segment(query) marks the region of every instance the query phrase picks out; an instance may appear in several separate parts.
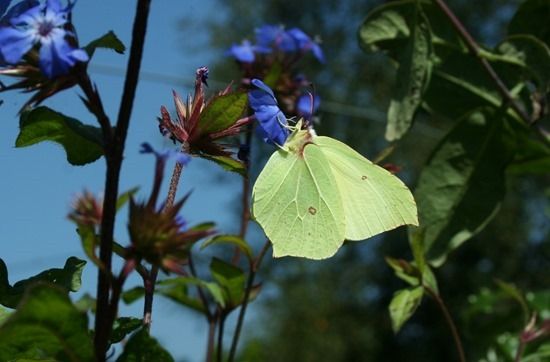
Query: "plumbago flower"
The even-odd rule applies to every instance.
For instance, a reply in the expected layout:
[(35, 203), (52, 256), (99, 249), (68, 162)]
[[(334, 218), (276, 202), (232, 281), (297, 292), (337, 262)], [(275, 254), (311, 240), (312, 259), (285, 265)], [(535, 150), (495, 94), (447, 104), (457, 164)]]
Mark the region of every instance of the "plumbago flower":
[[(85, 51), (74, 46), (76, 42), (76, 37), (74, 33), (66, 29), (69, 21), (69, 15), (74, 3), (70, 3), (63, 8), (59, 0), (47, 0), (45, 4), (40, 5), (33, 1), (27, 1), (15, 11), (11, 13), (12, 17), (3, 21), (8, 25), (0, 27), (0, 52), (5, 63), (15, 65), (21, 62), (24, 56), (34, 49), (38, 49), (38, 61), (40, 69), (44, 75), (51, 79), (57, 76), (67, 74), (72, 67), (78, 62), (86, 62), (89, 58)], [(25, 7), (29, 8), (23, 11)]]
[(264, 83), (258, 79), (253, 79), (251, 83), (258, 88), (249, 92), (249, 103), (254, 112), (255, 116), (261, 126), (257, 129), (264, 141), (265, 142), (282, 146), (285, 142), (289, 134), (287, 119), (279, 107), (273, 91)]
[[(204, 88), (208, 75), (208, 70), (205, 66), (197, 69), (196, 75), (194, 95), (187, 98), (187, 102), (183, 101), (177, 93), (173, 93), (177, 119), (172, 119), (166, 107), (161, 106), (161, 116), (158, 120), (161, 133), (174, 141), (182, 144), (182, 151), (212, 160), (226, 166), (231, 163), (234, 167), (236, 162), (240, 162), (230, 157), (233, 153), (231, 145), (219, 143), (219, 140), (239, 134), (245, 126), (254, 120), (250, 117), (240, 118), (247, 106), (247, 98), (245, 92), (231, 92), (231, 85), (207, 101), (205, 99)], [(240, 172), (241, 168), (231, 170)]]
[[(312, 96), (309, 92), (301, 95), (296, 102), (296, 112), (298, 116), (306, 119), (310, 120), (318, 109), (320, 101), (320, 97), (316, 95)], [(313, 105), (312, 103), (313, 100)]]
[(256, 59), (255, 54), (267, 54), (272, 53), (275, 58), (282, 52), (284, 56), (289, 56), (302, 55), (311, 51), (317, 60), (324, 64), (324, 55), (319, 44), (299, 28), (292, 28), (286, 31), (283, 26), (268, 25), (264, 25), (256, 30), (256, 44), (252, 44), (247, 40), (243, 41), (241, 45), (233, 44), (226, 54), (230, 55), (240, 62), (247, 63), (253, 63)]

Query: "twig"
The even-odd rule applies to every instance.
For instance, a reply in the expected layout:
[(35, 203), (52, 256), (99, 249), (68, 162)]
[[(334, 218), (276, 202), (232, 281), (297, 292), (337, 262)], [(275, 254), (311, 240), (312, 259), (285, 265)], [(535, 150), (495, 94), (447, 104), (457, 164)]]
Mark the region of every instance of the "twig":
[[(124, 87), (114, 138), (105, 140), (105, 155), (107, 166), (104, 195), (103, 214), (101, 225), (100, 258), (107, 272), (98, 271), (97, 302), (97, 311), (95, 323), (95, 331), (94, 342), (96, 357), (99, 361), (104, 361), (112, 326), (108, 317), (110, 308), (109, 303), (109, 293), (111, 286), (109, 282), (108, 273), (111, 269), (114, 225), (115, 221), (119, 179), (122, 162), (122, 157), (136, 89), (138, 81), (144, 42), (150, 5), (151, 0), (138, 0), (136, 8), (136, 14), (133, 27), (132, 42)], [(114, 298), (111, 303), (119, 303)]]
[(264, 257), (271, 244), (267, 239), (262, 249), (256, 258), (251, 264), (242, 305), (239, 313), (237, 323), (233, 337), (230, 351), (229, 355), (228, 360), (230, 362), (234, 361), (236, 351), (245, 315), (254, 281), (255, 276)]
[(437, 304), (443, 314), (447, 324), (451, 332), (457, 351), (459, 358), (461, 362), (466, 362), (463, 346), (455, 324), (441, 296), (428, 286), (423, 285), (424, 288)]
[(151, 270), (148, 276), (144, 281), (144, 287), (145, 291), (144, 300), (143, 325), (149, 332), (151, 327), (152, 321), (152, 309), (155, 287), (159, 269), (158, 265), (152, 265)]
[(206, 355), (206, 362), (211, 362), (213, 357), (214, 348), (215, 334), (217, 324), (217, 320), (214, 318), (208, 318), (209, 325), (208, 334), (207, 350)]

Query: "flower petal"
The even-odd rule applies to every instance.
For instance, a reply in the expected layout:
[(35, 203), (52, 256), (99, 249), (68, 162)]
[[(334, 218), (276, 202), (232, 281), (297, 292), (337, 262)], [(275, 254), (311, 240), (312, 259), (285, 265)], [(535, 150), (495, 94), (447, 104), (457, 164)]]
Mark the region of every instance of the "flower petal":
[(244, 40), (241, 45), (233, 44), (226, 54), (233, 56), (237, 60), (241, 62), (247, 63), (251, 63), (255, 60), (254, 49), (250, 42), (246, 40)]
[(9, 27), (2, 27), (0, 30), (0, 52), (7, 63), (12, 64), (18, 63), (22, 58), (32, 47), (34, 43), (34, 38), (31, 32), (26, 31), (22, 31)]
[(264, 141), (268, 143), (273, 143), (283, 145), (288, 137), (289, 132), (286, 126), (288, 124), (286, 118), (278, 106), (273, 91), (264, 83), (257, 79), (253, 79), (252, 84), (259, 88), (248, 93), (249, 103), (255, 114), (260, 126), (258, 130)]

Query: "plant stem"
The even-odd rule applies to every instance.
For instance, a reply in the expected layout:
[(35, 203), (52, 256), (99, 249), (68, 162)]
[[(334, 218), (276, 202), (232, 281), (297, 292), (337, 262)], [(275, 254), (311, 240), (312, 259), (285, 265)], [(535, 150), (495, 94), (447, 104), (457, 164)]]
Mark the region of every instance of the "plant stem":
[(234, 361), (236, 351), (246, 311), (255, 276), (260, 266), (264, 256), (269, 248), (271, 244), (267, 239), (262, 249), (256, 258), (251, 264), (248, 278), (243, 301), (242, 305), (239, 312), (237, 323), (233, 337), (230, 351), (229, 355), (228, 360), (230, 362)]
[[(94, 343), (97, 361), (104, 361), (112, 328), (112, 323), (109, 317), (109, 292), (111, 288), (109, 277), (111, 266), (114, 227), (116, 212), (116, 202), (118, 195), (118, 188), (123, 152), (138, 80), (149, 11), (151, 0), (138, 0), (136, 8), (136, 13), (134, 21), (131, 48), (123, 93), (116, 126), (113, 137), (104, 140), (105, 155), (107, 167), (106, 173), (100, 243), (100, 259), (105, 267), (105, 271), (98, 271), (97, 302)], [(119, 303), (117, 298), (113, 302)]]
[(217, 325), (217, 322), (215, 318), (208, 317), (209, 328), (208, 333), (207, 351), (206, 356), (206, 362), (211, 362), (213, 357), (214, 347), (215, 333)]
[(531, 122), (529, 115), (521, 107), (511, 94), (502, 80), (488, 61), (481, 54), (479, 46), (460, 21), (447, 5), (444, 0), (435, 0), (436, 3), (449, 20), (453, 26), (465, 43), (470, 52), (475, 56), (496, 86), (498, 91), (511, 107), (521, 118), (525, 123), (530, 124)]
[(519, 344), (517, 349), (515, 357), (514, 362), (521, 362), (522, 356), (524, 352), (526, 346), (526, 342), (521, 338), (519, 340)]
[(217, 354), (217, 362), (221, 362), (223, 357), (223, 347), (224, 327), (226, 315), (223, 311), (219, 311), (219, 318), (218, 333)]
[(150, 331), (152, 320), (152, 309), (155, 287), (159, 269), (158, 265), (153, 265), (151, 269), (150, 273), (148, 273), (148, 277), (144, 279), (144, 288), (145, 290), (144, 301), (143, 324), (147, 331)]
[[(250, 219), (249, 199), (250, 195), (250, 163), (249, 161), (252, 137), (253, 124), (248, 124), (245, 141), (245, 146), (247, 150), (247, 154), (244, 161), (245, 165), (245, 175), (243, 175), (242, 188), (241, 205), (242, 209), (240, 229), (239, 235), (241, 238), (245, 238), (247, 231)], [(240, 257), (240, 249), (236, 247), (233, 255), (232, 262), (234, 265), (238, 264)]]
[(458, 331), (454, 322), (441, 296), (428, 286), (423, 285), (424, 288), (437, 304), (443, 315), (450, 330), (458, 353), (459, 361), (464, 362), (466, 361), (463, 346)]

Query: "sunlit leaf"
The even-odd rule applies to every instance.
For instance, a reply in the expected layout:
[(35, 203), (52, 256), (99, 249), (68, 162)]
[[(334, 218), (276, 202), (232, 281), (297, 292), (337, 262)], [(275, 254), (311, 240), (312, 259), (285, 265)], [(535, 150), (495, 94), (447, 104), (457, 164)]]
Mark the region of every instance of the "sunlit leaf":
[(0, 328), (0, 361), (8, 361), (30, 359), (41, 359), (50, 358), (59, 361), (90, 362), (95, 361), (91, 337), (88, 331), (88, 321), (85, 313), (79, 312), (72, 304), (64, 289), (49, 285), (39, 284), (29, 289), (17, 311), (10, 316)]
[(388, 111), (388, 122), (385, 136), (388, 141), (392, 141), (400, 139), (408, 130), (411, 126), (417, 109), (420, 105), (422, 101), (422, 96), (429, 83), (431, 68), (431, 63), (430, 59), (432, 50), (430, 29), (428, 21), (421, 9), (417, 6), (417, 11), (414, 17), (414, 22), (411, 28), (411, 33), (406, 46), (398, 57), (399, 66), (396, 77), (396, 82)]
[(406, 321), (413, 315), (417, 308), (419, 306), (423, 296), (423, 287), (419, 286), (417, 287), (404, 289), (397, 291), (394, 295), (389, 307), (390, 316), (392, 321), (392, 328), (395, 333), (399, 331)]
[(16, 147), (26, 147), (44, 141), (51, 141), (62, 145), (67, 155), (68, 162), (73, 165), (82, 165), (93, 162), (103, 155), (103, 148), (101, 139), (101, 132), (99, 128), (84, 124), (77, 120), (66, 116), (43, 106), (27, 111), (23, 112), (20, 118), (20, 132), (16, 141)]
[(201, 114), (198, 125), (200, 134), (209, 134), (221, 131), (226, 129), (235, 123), (241, 116), (247, 107), (248, 103), (247, 93), (243, 92), (233, 92), (225, 95), (219, 96), (212, 99)]

